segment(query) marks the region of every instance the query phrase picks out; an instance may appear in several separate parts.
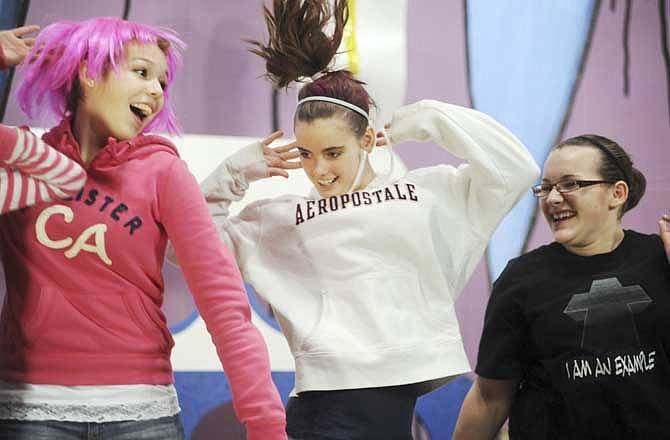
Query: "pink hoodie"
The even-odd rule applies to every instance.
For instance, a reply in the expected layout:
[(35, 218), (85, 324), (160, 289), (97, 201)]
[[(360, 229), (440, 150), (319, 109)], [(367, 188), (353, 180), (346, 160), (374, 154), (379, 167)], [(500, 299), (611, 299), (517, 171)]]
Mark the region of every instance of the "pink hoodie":
[[(261, 335), (251, 322), (250, 310), (240, 274), (230, 251), (221, 244), (196, 181), (170, 142), (161, 137), (141, 135), (129, 141), (118, 142), (110, 138), (109, 143), (86, 168), (88, 179), (83, 189), (70, 200), (41, 204), (0, 217), (0, 243), (7, 284), (7, 299), (0, 321), (0, 380), (59, 385), (164, 384), (173, 382), (170, 355), (173, 342), (160, 308), (163, 301), (163, 281), (161, 273), (168, 236), (172, 243), (190, 289), (211, 335), (233, 391), (234, 405), (239, 417), (246, 425), (249, 439), (286, 439), (284, 409), (270, 375), (268, 352)], [(67, 120), (43, 136), (44, 141), (80, 164), (79, 147), (72, 134)]]

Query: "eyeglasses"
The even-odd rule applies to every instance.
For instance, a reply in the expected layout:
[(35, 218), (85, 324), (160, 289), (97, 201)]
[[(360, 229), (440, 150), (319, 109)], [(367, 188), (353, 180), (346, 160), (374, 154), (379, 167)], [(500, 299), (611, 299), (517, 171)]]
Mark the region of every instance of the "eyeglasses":
[(548, 183), (543, 183), (533, 186), (532, 189), (533, 195), (538, 198), (546, 198), (554, 187), (560, 193), (567, 193), (572, 192), (580, 188), (603, 183), (611, 184), (616, 182), (607, 180), (564, 180), (554, 184)]

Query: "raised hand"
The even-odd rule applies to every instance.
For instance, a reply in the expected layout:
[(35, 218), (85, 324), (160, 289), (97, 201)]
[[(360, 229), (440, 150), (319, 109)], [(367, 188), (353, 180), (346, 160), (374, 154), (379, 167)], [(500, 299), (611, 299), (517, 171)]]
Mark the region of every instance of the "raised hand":
[(664, 248), (669, 262), (670, 264), (670, 214), (664, 214), (659, 222), (659, 233), (663, 242)]
[(26, 37), (26, 35), (39, 31), (39, 26), (35, 25), (28, 25), (8, 30), (0, 31), (0, 45), (4, 56), (0, 60), (0, 65), (4, 65), (5, 68), (10, 68), (15, 66), (22, 62), (33, 46), (35, 41), (35, 37)]
[(261, 141), (262, 145), (266, 164), (268, 168), (268, 173), (269, 177), (275, 176), (290, 177), (286, 170), (302, 168), (300, 161), (292, 161), (290, 160), (299, 158), (300, 154), (297, 148), (296, 142), (294, 142), (273, 148), (269, 147), (270, 144), (284, 135), (281, 130), (273, 133), (269, 136)]
[[(376, 133), (376, 141), (375, 146), (383, 146), (387, 145), (388, 141), (386, 135), (381, 131)], [(391, 127), (391, 123), (385, 123), (384, 128), (388, 135), (388, 131)]]

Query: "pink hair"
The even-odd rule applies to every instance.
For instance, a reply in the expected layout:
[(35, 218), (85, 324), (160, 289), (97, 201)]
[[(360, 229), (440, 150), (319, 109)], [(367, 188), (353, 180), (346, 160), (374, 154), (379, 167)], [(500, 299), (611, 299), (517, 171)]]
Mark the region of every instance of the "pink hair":
[(134, 42), (142, 44), (158, 44), (167, 57), (168, 75), (164, 95), (164, 105), (162, 109), (146, 128), (146, 131), (166, 129), (171, 133), (176, 134), (180, 132), (176, 117), (170, 105), (170, 93), (175, 71), (181, 63), (181, 52), (185, 47), (185, 43), (172, 31), (114, 17), (99, 17), (80, 22), (60, 21), (45, 27), (39, 34), (32, 50), (22, 67), (24, 78), (18, 90), (18, 102), (24, 113), (31, 118), (43, 113), (49, 116), (59, 118), (71, 116), (75, 109), (76, 103), (70, 102), (73, 86), (78, 79), (81, 65), (86, 62), (88, 76), (95, 80), (103, 77), (110, 67), (118, 73), (117, 63), (123, 58), (126, 44)]

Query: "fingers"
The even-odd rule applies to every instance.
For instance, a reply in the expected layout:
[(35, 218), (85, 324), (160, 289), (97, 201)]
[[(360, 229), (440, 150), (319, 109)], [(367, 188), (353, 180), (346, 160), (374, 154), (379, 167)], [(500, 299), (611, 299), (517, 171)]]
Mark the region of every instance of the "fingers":
[(667, 233), (670, 238), (670, 214), (664, 214), (661, 220), (659, 220), (659, 230), (662, 236)]
[(276, 140), (282, 137), (284, 133), (280, 130), (278, 130), (269, 135), (269, 136), (261, 141), (262, 144), (266, 146), (269, 145)]
[(670, 214), (664, 214), (661, 220), (659, 220), (659, 229), (662, 235), (663, 234), (670, 234)]
[(289, 160), (296, 159), (300, 157), (300, 152), (297, 150), (294, 150), (290, 151), (279, 153), (279, 157), (283, 160)]
[(387, 139), (384, 133), (382, 132), (377, 132), (376, 137), (377, 138), (376, 141), (375, 145), (378, 146), (384, 146), (388, 144)]
[(38, 32), (41, 28), (37, 25), (25, 25), (27, 26), (23, 26), (13, 29), (12, 32), (15, 36), (19, 37), (19, 38), (31, 33)]
[(273, 148), (274, 151), (281, 154), (287, 152), (296, 148), (297, 147), (297, 143), (298, 142), (294, 141), (288, 144)]
[(269, 167), (271, 168), (268, 168), (268, 173), (270, 177), (280, 176), (281, 177), (287, 178), (289, 177), (288, 172), (280, 168), (273, 167)]
[(663, 242), (664, 248), (669, 261), (670, 262), (670, 214), (665, 214), (659, 222), (659, 234)]
[(285, 161), (281, 164), (284, 169), (298, 169), (302, 168), (302, 164), (300, 162), (294, 161)]
[(24, 44), (28, 47), (33, 47), (35, 42), (36, 38), (32, 37), (28, 37), (30, 38), (24, 38), (23, 40)]

